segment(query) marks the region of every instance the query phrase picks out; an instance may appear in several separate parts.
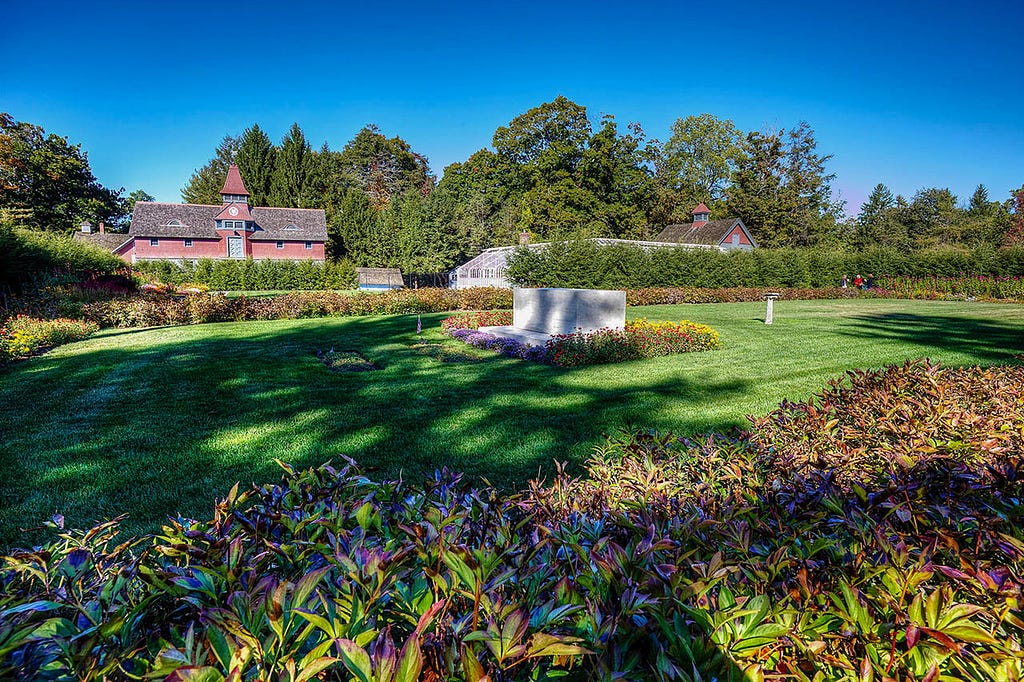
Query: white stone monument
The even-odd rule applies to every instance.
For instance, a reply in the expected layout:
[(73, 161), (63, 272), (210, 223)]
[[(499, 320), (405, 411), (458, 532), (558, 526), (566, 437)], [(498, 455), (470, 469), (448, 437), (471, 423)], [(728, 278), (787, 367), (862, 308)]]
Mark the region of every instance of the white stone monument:
[(602, 328), (622, 329), (625, 324), (625, 291), (553, 288), (514, 289), (513, 326), (481, 327), (479, 331), (533, 345), (544, 345), (551, 336), (572, 333), (577, 331), (592, 332)]

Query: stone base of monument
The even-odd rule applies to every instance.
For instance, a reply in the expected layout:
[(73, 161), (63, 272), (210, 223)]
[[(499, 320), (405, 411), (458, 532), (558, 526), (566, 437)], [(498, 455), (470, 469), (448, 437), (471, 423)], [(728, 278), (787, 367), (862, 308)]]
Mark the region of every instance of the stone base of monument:
[(577, 331), (592, 332), (602, 328), (612, 328), (621, 329), (625, 324), (625, 291), (551, 288), (514, 290), (513, 326), (481, 327), (479, 331), (533, 345), (544, 345), (551, 336), (573, 333)]

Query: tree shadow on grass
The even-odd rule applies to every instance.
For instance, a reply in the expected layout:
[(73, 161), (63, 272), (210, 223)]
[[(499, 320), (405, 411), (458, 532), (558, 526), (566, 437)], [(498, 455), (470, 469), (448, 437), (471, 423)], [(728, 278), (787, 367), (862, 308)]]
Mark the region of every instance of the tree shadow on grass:
[[(213, 503), (235, 484), (276, 482), (281, 472), (275, 458), (304, 468), (349, 455), (379, 478), (420, 478), (446, 466), (511, 490), (541, 472), (551, 472), (556, 459), (578, 467), (605, 436), (634, 425), (686, 433), (728, 429), (738, 421), (704, 409), (706, 403), (725, 402), (748, 389), (745, 381), (696, 382), (669, 364), (650, 361), (568, 370), (480, 353), (481, 362), (447, 364), (416, 352), (415, 315), (406, 317), (295, 321), (270, 329), (243, 323), (225, 325), (188, 338), (138, 334), (123, 346), (67, 349), (58, 356), (41, 356), (0, 378), (0, 418), (10, 434), (0, 444), (0, 546), (23, 545), (41, 536), (21, 529), (34, 528), (54, 513), (66, 515), (69, 526), (78, 527), (128, 512), (127, 530), (153, 532), (169, 514), (209, 517)], [(384, 367), (381, 371), (349, 374), (329, 372), (315, 353), (332, 347), (358, 350)]]
[(1024, 331), (1021, 327), (1004, 324), (980, 318), (960, 316), (926, 315), (910, 313), (887, 313), (851, 317), (839, 333), (853, 337), (885, 339), (915, 344), (926, 350), (932, 348), (936, 351), (962, 353), (993, 363), (1011, 363), (1024, 351)]

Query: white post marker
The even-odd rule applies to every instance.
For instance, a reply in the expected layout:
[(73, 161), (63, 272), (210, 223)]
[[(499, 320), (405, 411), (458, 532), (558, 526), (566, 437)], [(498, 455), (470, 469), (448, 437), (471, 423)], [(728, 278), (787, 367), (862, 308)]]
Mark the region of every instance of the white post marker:
[(773, 306), (774, 301), (780, 297), (780, 294), (775, 292), (769, 292), (764, 294), (764, 298), (767, 302), (766, 314), (765, 319), (765, 324), (769, 325), (773, 324), (773, 319), (774, 315)]

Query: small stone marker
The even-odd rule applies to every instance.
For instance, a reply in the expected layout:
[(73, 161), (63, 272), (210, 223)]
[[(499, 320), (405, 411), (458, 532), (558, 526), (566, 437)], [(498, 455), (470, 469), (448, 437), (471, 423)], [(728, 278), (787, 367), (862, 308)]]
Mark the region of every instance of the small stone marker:
[(765, 319), (765, 324), (769, 325), (773, 324), (773, 302), (780, 297), (780, 294), (776, 292), (769, 292), (764, 294), (764, 298), (767, 302), (766, 314)]

